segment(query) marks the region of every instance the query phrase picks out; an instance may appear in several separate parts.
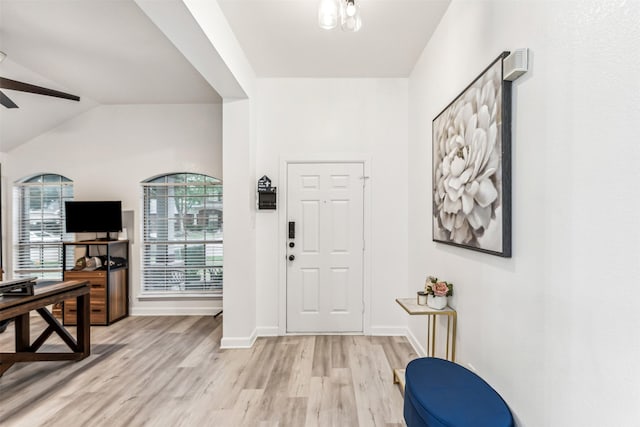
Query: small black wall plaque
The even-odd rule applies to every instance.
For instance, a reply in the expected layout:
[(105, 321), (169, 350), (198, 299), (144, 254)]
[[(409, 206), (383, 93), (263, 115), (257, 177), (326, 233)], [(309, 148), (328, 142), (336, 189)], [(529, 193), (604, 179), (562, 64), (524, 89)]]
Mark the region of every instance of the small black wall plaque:
[(271, 179), (264, 175), (258, 181), (258, 192), (263, 191), (265, 191), (271, 189)]
[(271, 186), (271, 181), (266, 175), (261, 177), (258, 181), (257, 190), (257, 194), (258, 210), (276, 210), (277, 206), (277, 188)]

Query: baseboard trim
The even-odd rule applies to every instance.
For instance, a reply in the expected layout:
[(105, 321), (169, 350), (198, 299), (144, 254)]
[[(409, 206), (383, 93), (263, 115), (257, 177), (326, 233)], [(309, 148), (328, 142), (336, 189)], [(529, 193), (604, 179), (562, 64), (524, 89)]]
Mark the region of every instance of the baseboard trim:
[(421, 346), (418, 340), (409, 328), (405, 328), (405, 335), (411, 345), (416, 353), (417, 354), (422, 357), (426, 357), (426, 349)]
[(249, 337), (222, 337), (221, 342), (220, 349), (234, 349), (251, 348), (255, 342), (257, 338), (257, 329), (255, 329)]
[(372, 326), (370, 329), (370, 336), (406, 336), (408, 331), (406, 327), (382, 326)]
[(222, 310), (222, 307), (132, 307), (130, 311), (130, 315), (135, 316), (200, 316), (215, 315), (218, 311)]
[(257, 327), (256, 329), (256, 333), (258, 337), (268, 337), (279, 336), (279, 329), (276, 325), (276, 327)]
[[(363, 334), (367, 336), (404, 336), (408, 338), (408, 330), (406, 327), (384, 326), (376, 326), (370, 328), (369, 334)], [(257, 337), (265, 337), (280, 336), (280, 332), (279, 327), (275, 326), (270, 327), (256, 327)], [(349, 332), (341, 333), (337, 332), (319, 333), (285, 333), (285, 335), (362, 335), (362, 333), (356, 332)]]
[[(268, 337), (279, 336), (279, 327), (257, 327), (249, 337), (223, 337), (221, 341), (221, 349), (230, 349), (251, 348), (258, 337)], [(426, 351), (409, 328), (397, 327), (371, 327), (371, 336), (402, 336), (406, 337), (412, 347), (417, 354), (422, 357), (426, 356)]]

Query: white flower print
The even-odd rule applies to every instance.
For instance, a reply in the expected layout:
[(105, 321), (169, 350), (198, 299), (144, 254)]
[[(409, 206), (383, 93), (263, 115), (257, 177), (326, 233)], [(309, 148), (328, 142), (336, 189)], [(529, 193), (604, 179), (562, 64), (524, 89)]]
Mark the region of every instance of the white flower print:
[(497, 61), (495, 65), (486, 72), (440, 115), (433, 122), (434, 166), (433, 198), (434, 220), (440, 234), (438, 238), (460, 244), (478, 246), (478, 239), (482, 237), (492, 221), (501, 202), (501, 173), (500, 166), (501, 152), (500, 135), (501, 113), (499, 109), (499, 101), (501, 94), (501, 61)]

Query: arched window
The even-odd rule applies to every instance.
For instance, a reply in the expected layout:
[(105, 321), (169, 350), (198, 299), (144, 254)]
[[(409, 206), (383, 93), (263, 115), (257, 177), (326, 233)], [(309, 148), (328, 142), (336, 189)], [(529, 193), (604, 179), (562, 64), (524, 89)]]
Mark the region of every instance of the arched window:
[(179, 173), (159, 176), (143, 182), (143, 211), (142, 294), (158, 293), (167, 294), (221, 294), (223, 274), (222, 195), (222, 181), (205, 175), (188, 173)]
[(64, 202), (73, 199), (73, 182), (64, 176), (53, 174), (41, 174), (15, 183), (14, 188), (14, 277), (21, 277), (35, 276), (39, 278), (62, 280), (62, 242), (66, 237), (64, 223)]

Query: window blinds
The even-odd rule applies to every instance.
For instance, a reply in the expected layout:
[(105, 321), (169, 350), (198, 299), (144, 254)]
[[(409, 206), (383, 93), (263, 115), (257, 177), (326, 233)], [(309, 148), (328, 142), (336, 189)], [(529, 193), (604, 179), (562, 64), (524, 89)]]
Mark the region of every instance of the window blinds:
[(148, 294), (221, 294), (223, 283), (222, 191), (222, 183), (217, 179), (197, 174), (173, 174), (159, 177), (143, 184), (143, 209), (142, 292)]
[(46, 174), (37, 176), (16, 184), (14, 188), (14, 217), (18, 219), (14, 223), (15, 248), (14, 255), (14, 277), (24, 277), (35, 276), (42, 279), (49, 279), (62, 280), (62, 241), (66, 239), (64, 219), (64, 202), (73, 199), (73, 183), (63, 176), (51, 174)]

